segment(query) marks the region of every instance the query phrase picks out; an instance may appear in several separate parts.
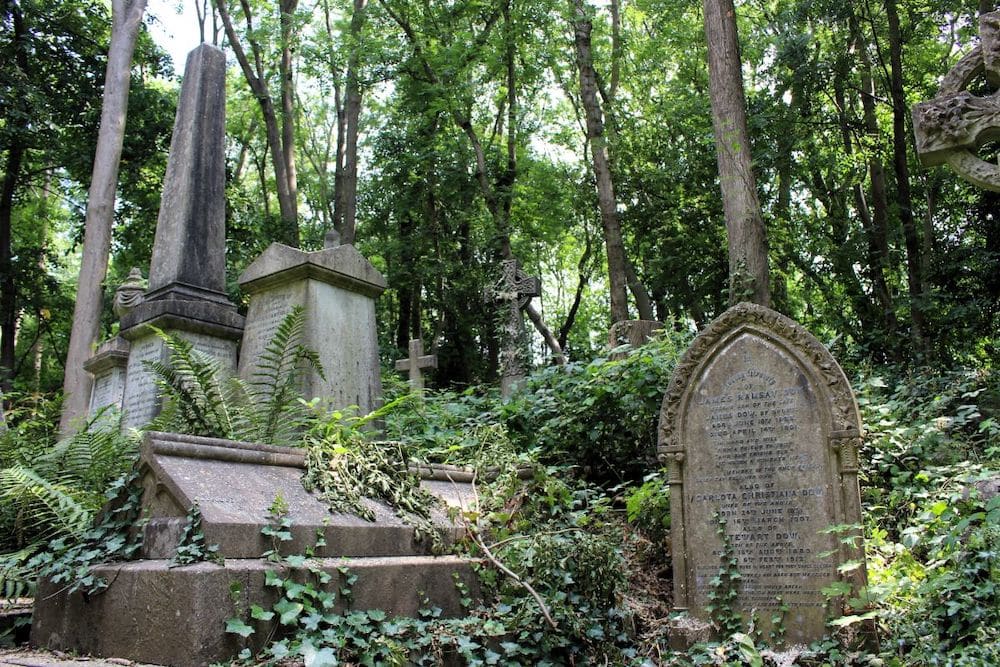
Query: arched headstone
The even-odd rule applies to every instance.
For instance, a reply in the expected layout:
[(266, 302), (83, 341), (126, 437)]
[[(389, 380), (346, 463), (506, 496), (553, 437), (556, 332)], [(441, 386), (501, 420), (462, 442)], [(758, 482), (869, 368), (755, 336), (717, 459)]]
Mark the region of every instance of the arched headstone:
[[(773, 617), (787, 607), (782, 623), (787, 643), (808, 643), (825, 635), (828, 620), (843, 613), (846, 595), (832, 598), (822, 592), (836, 582), (846, 582), (855, 593), (866, 583), (859, 528), (830, 532), (831, 527), (860, 526), (860, 499), (857, 478), (861, 424), (854, 397), (844, 373), (827, 349), (797, 323), (767, 308), (743, 302), (725, 312), (698, 335), (674, 371), (660, 414), (658, 452), (667, 469), (671, 498), (675, 609), (709, 621), (714, 579), (719, 575), (724, 547), (720, 526), (736, 559), (736, 606), (733, 610), (768, 635)], [(850, 545), (843, 542), (845, 536), (857, 537)]]

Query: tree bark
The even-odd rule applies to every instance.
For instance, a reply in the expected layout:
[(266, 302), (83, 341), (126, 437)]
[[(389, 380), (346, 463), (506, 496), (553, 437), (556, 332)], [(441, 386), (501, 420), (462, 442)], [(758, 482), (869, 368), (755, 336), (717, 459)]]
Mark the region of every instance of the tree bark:
[(611, 324), (629, 319), (627, 292), (627, 274), (624, 247), (620, 225), (617, 215), (615, 194), (610, 168), (607, 142), (604, 133), (604, 123), (597, 91), (596, 73), (594, 69), (591, 47), (592, 24), (583, 0), (570, 0), (570, 9), (572, 13), (575, 42), (576, 59), (579, 76), (581, 101), (584, 107), (588, 142), (590, 146), (606, 249), (609, 276)]
[(926, 333), (926, 321), (923, 302), (923, 260), (920, 241), (914, 214), (907, 159), (907, 140), (909, 136), (906, 123), (908, 108), (905, 98), (902, 68), (902, 37), (896, 0), (885, 0), (889, 42), (891, 74), (890, 83), (893, 117), (893, 163), (897, 188), (896, 197), (906, 250), (908, 287), (910, 296), (911, 336), (915, 350), (925, 352), (927, 348)]
[[(879, 131), (876, 113), (874, 84), (871, 72), (871, 62), (855, 16), (851, 16), (849, 22), (856, 50), (860, 55), (861, 98), (863, 113), (863, 124), (870, 146), (867, 146), (869, 175), (871, 186), (870, 206), (861, 184), (855, 184), (854, 191), (857, 210), (867, 241), (869, 275), (875, 299), (881, 311), (886, 335), (890, 337), (895, 335), (897, 324), (895, 308), (886, 277), (889, 266), (888, 225), (888, 202), (884, 167), (878, 151)], [(890, 344), (886, 349), (891, 349), (895, 347)]]
[(98, 339), (103, 300), (103, 284), (106, 276), (114, 215), (115, 196), (127, 114), (132, 59), (147, 0), (114, 0), (112, 4), (112, 27), (102, 104), (102, 113), (88, 198), (79, 280), (65, 368), (63, 409), (60, 421), (60, 434), (69, 435), (76, 419), (86, 415), (93, 379), (81, 366), (91, 354)]
[(361, 65), (362, 33), (366, 16), (367, 0), (353, 0), (353, 12), (350, 25), (350, 43), (345, 88), (345, 106), (346, 118), (343, 179), (341, 184), (342, 190), (343, 214), (341, 237), (343, 243), (353, 243), (356, 234), (357, 188), (358, 171), (357, 163), (359, 120), (362, 103), (362, 92), (359, 80), (359, 72)]
[(735, 10), (733, 0), (704, 0), (704, 18), (708, 52), (710, 94), (720, 182), (728, 239), (730, 286), (730, 304), (745, 300), (766, 306), (770, 306), (770, 294), (767, 238), (752, 168)]
[[(227, 6), (227, 0), (214, 0), (223, 24), (227, 38), (250, 88), (258, 102), (264, 119), (267, 140), (274, 172), (280, 215), (285, 228), (285, 237), (281, 241), (296, 247), (299, 241), (297, 206), (298, 196), (294, 172), (289, 174), (287, 166), (294, 163), (294, 140), (290, 146), (284, 145), (283, 136), (291, 135), (294, 139), (294, 128), (289, 132), (290, 123), (294, 123), (294, 108), (290, 113), (284, 110), (285, 104), (293, 104), (294, 95), (281, 97), (286, 123), (280, 124), (266, 79), (260, 45), (253, 38), (249, 41), (255, 63), (251, 64), (235, 30)], [(251, 10), (247, 0), (240, 0), (249, 35), (254, 32)], [(290, 64), (287, 77), (282, 64), (282, 90), (292, 84)], [(283, 59), (287, 49), (283, 47)], [(296, 2), (291, 2), (293, 10)]]

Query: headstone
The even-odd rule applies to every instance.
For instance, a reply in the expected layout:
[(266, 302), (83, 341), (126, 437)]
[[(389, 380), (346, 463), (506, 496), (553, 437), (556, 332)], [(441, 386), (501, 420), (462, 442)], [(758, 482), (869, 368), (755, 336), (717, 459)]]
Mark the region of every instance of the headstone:
[(512, 259), (501, 261), (501, 274), (499, 280), (486, 290), (486, 298), (499, 303), (501, 350), (500, 356), (501, 378), (501, 392), (504, 397), (509, 397), (517, 385), (525, 376), (527, 344), (520, 310), (534, 297), (541, 295), (541, 283), (539, 278), (530, 276), (521, 269), (517, 261)]
[(1000, 138), (1000, 101), (995, 94), (983, 96), (976, 95), (969, 91), (970, 85), (981, 77), (985, 78), (987, 87), (995, 93), (1000, 84), (1000, 11), (980, 15), (980, 31), (981, 43), (960, 60), (943, 79), (936, 98), (930, 101), (914, 105), (912, 112), (917, 151), (922, 164), (928, 167), (947, 163), (964, 179), (984, 189), (1000, 192), (1000, 165), (982, 160), (976, 154), (976, 149), (983, 144)]
[(225, 56), (219, 49), (204, 43), (189, 54), (180, 95), (164, 183), (150, 269), (149, 288), (140, 301), (125, 297), (131, 307), (122, 317), (121, 335), (132, 344), (126, 371), (123, 428), (143, 426), (158, 414), (160, 407), (157, 387), (143, 360), (168, 361), (168, 351), (152, 327), (174, 333), (191, 341), (196, 349), (219, 359), (224, 369), (235, 369), (237, 347), (244, 323), (225, 293)]
[(97, 353), (83, 364), (84, 369), (94, 376), (88, 414), (92, 418), (110, 407), (120, 411), (122, 407), (125, 384), (126, 367), (129, 355), (130, 344), (120, 336), (116, 336), (98, 346)]
[(384, 277), (351, 245), (335, 245), (319, 251), (307, 252), (276, 243), (266, 249), (240, 276), (239, 285), (251, 297), (239, 366), (240, 377), (251, 379), (261, 354), (288, 313), (298, 304), (304, 307), (305, 323), (301, 343), (318, 354), (323, 368), (325, 379), (313, 370), (303, 373), (301, 389), (305, 398), (323, 397), (334, 409), (357, 405), (362, 415), (378, 408), (381, 386), (376, 323), (375, 300), (387, 286)]
[[(782, 620), (786, 644), (807, 643), (825, 636), (827, 621), (844, 613), (842, 597), (830, 602), (821, 589), (843, 580), (857, 593), (866, 582), (860, 533), (861, 513), (857, 475), (861, 425), (853, 393), (843, 372), (825, 347), (797, 323), (767, 308), (743, 302), (725, 312), (697, 336), (675, 370), (660, 412), (658, 453), (667, 470), (671, 500), (675, 608), (707, 621), (714, 579), (719, 574), (724, 543), (717, 533), (721, 525), (737, 559), (738, 587), (736, 610), (747, 621), (756, 616), (756, 629), (767, 635), (782, 605), (789, 609)], [(858, 538), (848, 545), (841, 542), (845, 535), (827, 532), (832, 526), (855, 526), (848, 536)], [(850, 561), (858, 566), (839, 573), (838, 567)]]
[(620, 359), (627, 356), (627, 352), (616, 352), (613, 350), (627, 344), (633, 348), (641, 346), (651, 340), (655, 333), (663, 328), (663, 323), (650, 320), (624, 320), (613, 324), (608, 334), (608, 347), (612, 351), (610, 355), (611, 359)]
[(422, 339), (410, 339), (409, 344), (409, 354), (407, 358), (395, 361), (395, 371), (408, 373), (411, 391), (420, 392), (424, 387), (422, 370), (426, 368), (437, 368), (437, 355), (424, 355)]

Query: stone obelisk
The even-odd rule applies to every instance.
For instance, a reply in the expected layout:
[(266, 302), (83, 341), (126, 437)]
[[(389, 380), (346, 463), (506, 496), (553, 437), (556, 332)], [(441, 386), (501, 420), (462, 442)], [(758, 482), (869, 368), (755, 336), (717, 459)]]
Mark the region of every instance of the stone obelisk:
[(123, 428), (146, 425), (161, 410), (156, 385), (142, 362), (149, 360), (167, 361), (168, 351), (151, 327), (178, 334), (194, 343), (195, 348), (220, 360), (224, 368), (235, 369), (237, 348), (245, 323), (225, 292), (225, 56), (220, 49), (204, 44), (189, 53), (172, 137), (149, 274), (149, 286), (142, 302), (122, 318), (121, 335), (131, 342), (123, 404)]

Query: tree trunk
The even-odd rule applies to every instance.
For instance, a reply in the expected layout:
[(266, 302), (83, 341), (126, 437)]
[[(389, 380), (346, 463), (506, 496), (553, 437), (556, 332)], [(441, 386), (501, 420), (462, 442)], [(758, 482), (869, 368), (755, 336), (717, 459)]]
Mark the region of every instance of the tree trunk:
[(615, 197), (601, 107), (597, 95), (597, 84), (591, 50), (592, 23), (582, 0), (571, 0), (570, 8), (573, 18), (577, 67), (579, 74), (581, 101), (585, 111), (587, 138), (590, 145), (606, 248), (609, 277), (611, 318), (612, 324), (629, 319), (627, 293), (627, 273), (624, 248), (620, 226), (617, 215)]
[(299, 245), (299, 234), (297, 214), (297, 176), (295, 154), (295, 97), (292, 56), (293, 52), (293, 16), (299, 0), (280, 0), (279, 8), (280, 12), (281, 56), (279, 63), (279, 72), (281, 79), (281, 105), (282, 103), (280, 158), (283, 163), (286, 182), (286, 196), (289, 200), (282, 208), (282, 219), (286, 237), (294, 248)]
[[(250, 62), (235, 30), (227, 6), (227, 0), (215, 0), (215, 5), (220, 15), (227, 38), (250, 88), (258, 102), (264, 119), (267, 140), (274, 172), (280, 215), (286, 232), (281, 241), (293, 246), (298, 246), (297, 191), (294, 172), (294, 140), (289, 147), (283, 144), (283, 135), (294, 137), (294, 92), (285, 95), (286, 88), (292, 85), (290, 62), (286, 74), (284, 60), (287, 50), (290, 58), (290, 45), (283, 45), (282, 64), (279, 68), (282, 76), (282, 100), (285, 123), (280, 125), (263, 69), (263, 63), (260, 45), (250, 38), (250, 45), (254, 55), (254, 67)], [(248, 34), (254, 34), (251, 11), (247, 0), (240, 0), (247, 25)], [(291, 175), (288, 170), (289, 163), (293, 166)], [(293, 11), (297, 2), (291, 2)], [(284, 33), (284, 12), (282, 19)]]
[(357, 189), (358, 170), (357, 165), (358, 125), (362, 102), (362, 92), (359, 82), (359, 70), (361, 66), (362, 32), (366, 16), (367, 0), (353, 0), (353, 12), (350, 25), (350, 48), (347, 68), (345, 90), (346, 130), (345, 135), (344, 168), (342, 184), (343, 218), (341, 233), (342, 243), (354, 243), (356, 231)]
[[(878, 151), (879, 130), (876, 113), (874, 85), (871, 72), (871, 62), (861, 35), (856, 16), (852, 16), (849, 21), (856, 49), (860, 56), (861, 99), (863, 111), (863, 124), (871, 146), (866, 148), (869, 152), (868, 163), (871, 186), (871, 203), (866, 199), (861, 183), (854, 187), (857, 211), (867, 240), (869, 274), (875, 299), (883, 315), (883, 324), (886, 336), (890, 338), (895, 335), (897, 324), (895, 309), (885, 274), (889, 268), (888, 225), (888, 202), (884, 167)], [(887, 349), (895, 349), (887, 339)]]
[(902, 68), (902, 38), (896, 0), (885, 0), (889, 39), (891, 72), (890, 89), (893, 111), (893, 162), (896, 179), (899, 216), (903, 232), (906, 251), (908, 287), (910, 295), (911, 321), (911, 337), (915, 350), (925, 352), (927, 348), (926, 335), (926, 321), (923, 302), (923, 277), (921, 245), (913, 212), (913, 205), (907, 159), (907, 140), (909, 135), (906, 123), (908, 108), (905, 98)]
[(81, 262), (73, 320), (65, 368), (63, 409), (60, 421), (60, 434), (69, 435), (75, 419), (86, 415), (93, 378), (81, 366), (94, 350), (98, 338), (103, 301), (103, 284), (106, 276), (114, 215), (115, 195), (127, 113), (132, 58), (147, 0), (115, 0), (112, 4), (112, 27), (102, 104), (102, 114), (88, 199)]
[(770, 295), (767, 239), (752, 168), (735, 10), (733, 0), (704, 0), (704, 18), (708, 52), (710, 94), (720, 182), (728, 239), (730, 286), (730, 304), (745, 300), (766, 306), (770, 306)]

